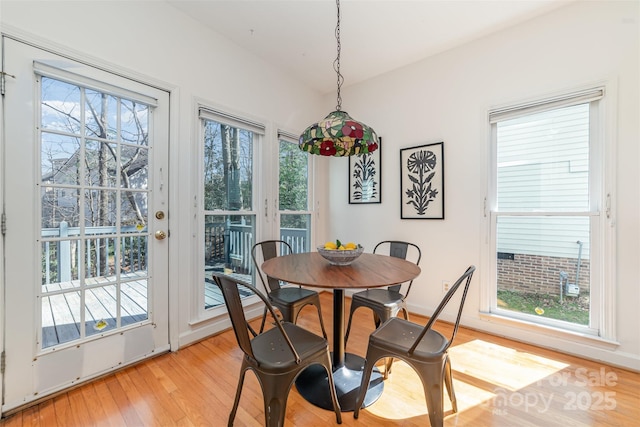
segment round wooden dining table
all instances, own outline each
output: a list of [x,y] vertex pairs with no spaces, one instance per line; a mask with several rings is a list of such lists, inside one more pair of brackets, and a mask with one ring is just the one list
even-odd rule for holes
[[[286,282],[314,288],[329,289],[333,290],[333,346],[332,359],[334,382],[342,411],[353,411],[359,391],[364,363],[364,358],[354,354],[345,352],[345,306],[344,302],[345,290],[382,287],[407,282],[418,276],[421,270],[416,264],[400,258],[377,254],[364,253],[349,266],[340,266],[332,265],[317,252],[309,252],[275,257],[263,263],[261,267],[266,275]],[[296,381],[296,387],[302,396],[315,405],[329,410],[333,410],[329,389],[327,374],[321,366],[314,364],[301,373]],[[381,374],[377,370],[372,374],[364,406],[373,404],[380,396],[384,387]]]

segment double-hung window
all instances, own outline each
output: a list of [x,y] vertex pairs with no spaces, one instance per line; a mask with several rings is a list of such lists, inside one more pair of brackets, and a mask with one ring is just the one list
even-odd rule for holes
[[492,177],[489,196],[491,238],[491,272],[488,284],[488,310],[494,314],[595,336],[611,335],[610,325],[606,325],[604,315],[612,309],[606,297],[609,284],[604,273],[607,269],[605,253],[608,194],[605,189],[606,145],[603,135],[604,118],[602,106],[605,88],[594,88],[577,93],[491,111],[489,115],[491,129]]
[[203,297],[199,302],[207,309],[225,305],[211,277],[211,272],[225,272],[252,283],[254,273],[251,255],[251,249],[256,240],[257,218],[254,180],[258,147],[265,133],[263,125],[202,107],[199,111],[201,137],[202,197],[202,219],[204,288]]

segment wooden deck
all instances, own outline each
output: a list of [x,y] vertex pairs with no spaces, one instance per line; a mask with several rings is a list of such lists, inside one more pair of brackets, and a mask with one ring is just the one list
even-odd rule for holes
[[[81,338],[82,325],[80,311],[80,301],[81,295],[77,282],[67,282],[43,286],[43,292],[53,292],[68,291],[43,297],[42,310],[42,349],[52,347]],[[115,284],[86,289],[85,294],[85,301],[86,307],[84,323],[84,332],[86,337],[110,331],[118,327],[117,320],[117,289]],[[129,274],[121,285],[120,314],[120,327],[126,326],[147,320],[148,316],[147,295],[147,277],[133,274]],[[205,309],[224,305],[224,300],[220,291],[211,278],[205,278]],[[95,280],[93,284],[105,284],[108,282]],[[250,291],[246,290],[242,296],[250,296]],[[250,280],[250,276],[240,276],[244,280]],[[74,292],[67,292],[75,288],[79,289]]]

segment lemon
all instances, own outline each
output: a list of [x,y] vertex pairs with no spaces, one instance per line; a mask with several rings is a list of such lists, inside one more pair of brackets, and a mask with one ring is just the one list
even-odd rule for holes
[[346,250],[345,246],[342,245],[338,247],[338,250]]
[[337,249],[337,246],[335,242],[326,242],[324,246],[324,248],[328,250],[332,250]]
[[356,244],[352,242],[348,242],[345,246],[346,249],[348,250],[352,250],[357,248],[357,246]]

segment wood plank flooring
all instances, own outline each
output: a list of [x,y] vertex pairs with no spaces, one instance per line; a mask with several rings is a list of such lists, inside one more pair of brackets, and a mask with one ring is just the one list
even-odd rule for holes
[[[450,351],[459,412],[453,415],[445,393],[445,426],[563,427],[602,426],[631,427],[640,425],[640,374],[462,328]],[[119,426],[225,426],[234,398],[241,357],[233,332],[227,331],[172,353],[161,355],[86,384],[16,413],[0,421],[0,426]],[[360,412],[359,420],[354,420],[351,412],[343,412],[343,426],[430,426],[422,386],[417,376],[405,363],[395,361],[381,399]],[[323,426],[336,424],[334,413],[313,406],[303,399],[293,386],[287,404],[286,426]],[[235,426],[261,426],[264,422],[264,409],[260,387],[253,374],[247,374]],[[361,308],[356,314],[355,325],[346,350],[364,356],[368,335],[373,329],[370,311]],[[320,334],[316,311],[308,306],[302,312],[298,323]],[[321,299],[327,330],[331,331],[332,294],[322,292]],[[411,320],[424,323],[427,319],[413,315]],[[440,329],[447,332],[449,325],[441,325]]]

